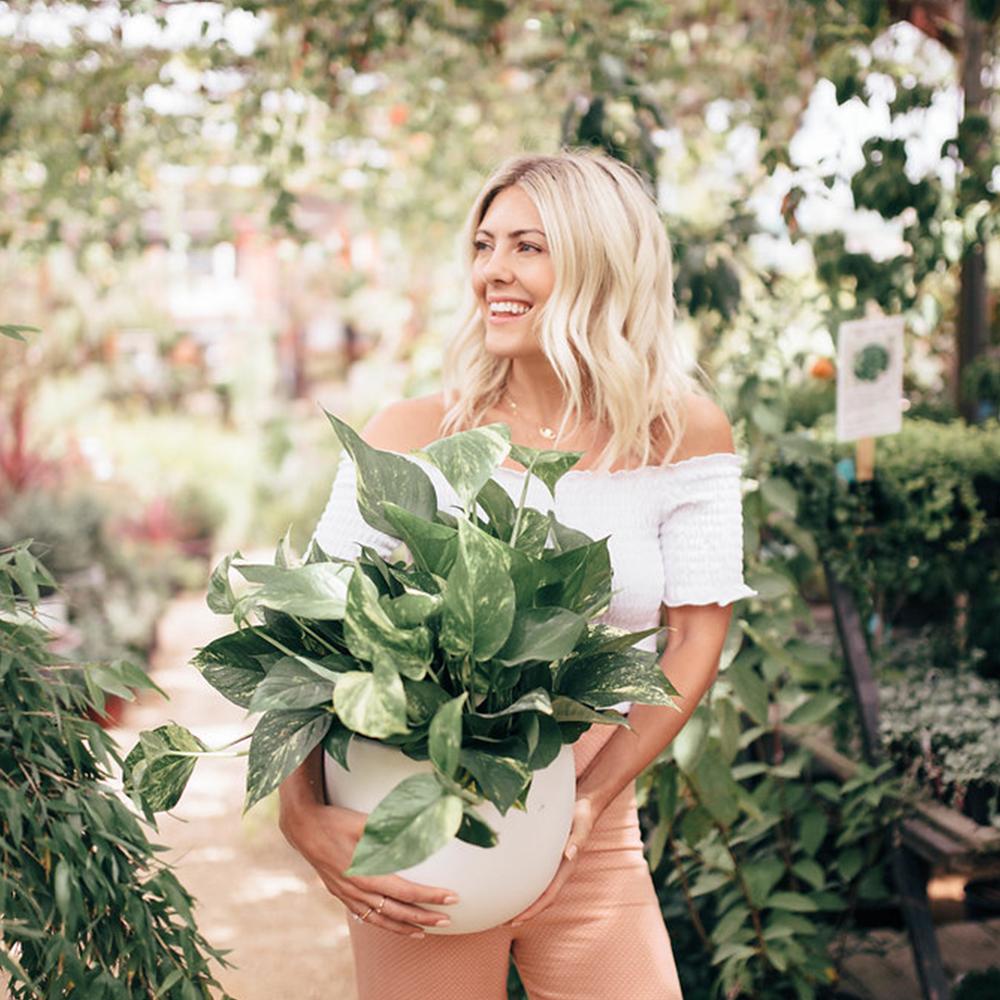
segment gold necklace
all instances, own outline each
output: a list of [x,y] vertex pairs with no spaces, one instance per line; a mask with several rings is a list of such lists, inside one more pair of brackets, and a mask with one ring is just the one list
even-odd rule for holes
[[[540,436],[548,440],[553,440],[556,436],[556,430],[548,426],[536,423],[537,431]],[[509,394],[505,393],[505,398],[514,414],[519,417],[523,417],[519,408],[513,399]],[[523,419],[531,419],[524,417]]]

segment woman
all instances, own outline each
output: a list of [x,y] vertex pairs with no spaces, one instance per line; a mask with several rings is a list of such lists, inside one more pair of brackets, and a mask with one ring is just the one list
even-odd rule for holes
[[[531,1000],[671,1000],[682,993],[639,835],[632,781],[676,736],[715,677],[733,601],[753,593],[743,584],[739,467],[727,419],[686,376],[672,332],[672,282],[669,246],[654,204],[633,170],[596,152],[564,152],[554,156],[522,156],[502,164],[475,201],[466,226],[471,298],[465,322],[445,358],[445,393],[388,405],[369,422],[364,437],[375,447],[407,453],[455,430],[492,422],[508,423],[515,444],[583,451],[582,461],[557,484],[554,507],[559,520],[597,537],[609,536],[616,593],[605,619],[633,630],[656,626],[664,613],[670,632],[661,666],[681,694],[679,711],[641,705],[631,708],[630,727],[595,726],[574,745],[578,779],[574,821],[559,870],[542,896],[508,925],[469,935],[425,935],[421,928],[448,920],[421,904],[454,901],[447,887],[418,886],[399,877],[349,878],[343,876],[366,817],[322,802],[321,755],[315,752],[281,788],[281,830],[352,913],[351,932],[361,1000],[503,1000],[511,951]],[[345,458],[315,536],[326,551],[351,556],[362,543],[390,552],[397,542],[367,527],[356,511],[353,468]],[[512,495],[520,490],[523,473],[509,462],[499,479]],[[528,492],[530,505],[545,504],[545,494]]]

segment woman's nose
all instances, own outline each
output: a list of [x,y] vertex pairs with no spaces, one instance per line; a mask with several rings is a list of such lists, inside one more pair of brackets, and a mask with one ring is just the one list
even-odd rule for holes
[[512,278],[512,273],[510,267],[503,254],[499,251],[495,250],[488,258],[484,265],[483,272],[485,278],[489,281],[494,281],[509,282]]

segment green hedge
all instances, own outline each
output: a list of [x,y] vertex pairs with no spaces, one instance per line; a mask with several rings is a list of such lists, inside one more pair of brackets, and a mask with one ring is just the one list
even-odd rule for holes
[[[936,642],[941,662],[979,651],[980,668],[989,675],[1000,675],[1000,425],[995,420],[981,426],[913,420],[906,422],[900,434],[878,439],[874,480],[860,484],[853,476],[853,445],[799,436],[785,439],[771,479],[784,480],[797,496],[797,522],[814,535],[820,556],[854,591],[866,616],[878,615],[885,628],[902,621],[937,622]],[[967,620],[963,629],[956,611],[956,598],[968,594]]]

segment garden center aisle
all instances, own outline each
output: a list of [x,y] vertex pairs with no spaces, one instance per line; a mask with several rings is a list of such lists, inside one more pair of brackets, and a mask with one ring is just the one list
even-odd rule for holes
[[[165,856],[196,901],[199,927],[213,945],[229,951],[234,968],[221,971],[219,979],[236,1000],[355,1000],[351,957],[343,907],[323,889],[310,868],[289,848],[277,828],[274,799],[261,804],[241,820],[246,758],[200,760],[179,807],[159,819],[159,832],[150,832],[151,839],[170,848]],[[168,704],[158,696],[144,696],[139,704],[127,707],[123,727],[113,733],[124,751],[134,746],[139,730],[153,728],[170,718],[188,727],[210,746],[220,745],[245,733],[244,712],[218,695],[188,662],[196,649],[227,630],[227,619],[211,614],[201,594],[183,594],[172,602],[159,626],[159,644],[153,659],[153,678],[171,696]]]

